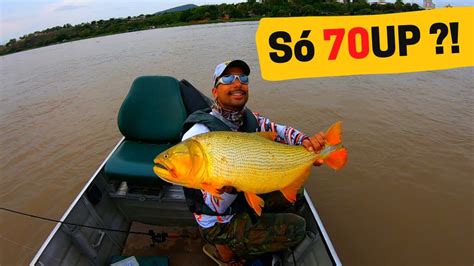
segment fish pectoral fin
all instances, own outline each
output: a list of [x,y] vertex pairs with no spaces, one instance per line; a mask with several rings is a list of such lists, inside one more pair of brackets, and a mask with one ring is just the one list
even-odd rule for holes
[[292,203],[296,202],[296,196],[306,180],[309,175],[311,171],[311,167],[309,167],[299,176],[301,177],[296,178],[295,181],[286,187],[280,190],[283,195],[288,201]]
[[348,153],[346,148],[342,148],[336,151],[335,151],[328,155],[324,160],[325,163],[331,168],[335,170],[341,169],[345,165],[347,161]]
[[202,189],[209,193],[215,197],[219,198],[217,199],[222,199],[221,197],[221,193],[219,193],[219,189],[212,185],[207,183],[201,183],[201,185]]
[[262,209],[264,206],[264,200],[257,195],[257,194],[249,192],[244,192],[244,194],[248,204],[252,207],[257,214],[258,215],[260,216],[262,211]]
[[256,132],[255,134],[259,136],[267,139],[270,140],[274,141],[276,139],[277,133],[275,132]]
[[329,145],[336,145],[342,142],[342,121],[339,121],[335,123],[327,130],[326,135],[326,140]]

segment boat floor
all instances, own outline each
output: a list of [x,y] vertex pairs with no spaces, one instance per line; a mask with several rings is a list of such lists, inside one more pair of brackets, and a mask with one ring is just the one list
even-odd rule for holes
[[155,243],[154,247],[149,246],[152,242],[150,236],[145,235],[129,234],[122,253],[122,256],[164,256],[168,257],[170,266],[177,265],[195,265],[212,266],[217,265],[209,257],[202,252],[202,247],[205,243],[200,234],[197,226],[180,227],[176,226],[157,226],[134,222],[129,230],[134,231],[147,232],[153,229],[155,233],[166,232],[170,235],[175,235],[178,237],[168,237],[165,242],[159,243]]

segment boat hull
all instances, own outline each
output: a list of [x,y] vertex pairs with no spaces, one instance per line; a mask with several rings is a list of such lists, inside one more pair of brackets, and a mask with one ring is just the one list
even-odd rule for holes
[[[170,185],[160,185],[148,187],[128,187],[125,194],[123,190],[123,184],[114,180],[109,180],[104,172],[104,167],[110,157],[109,155],[90,179],[60,220],[65,222],[124,231],[130,230],[133,221],[156,226],[197,226],[193,216],[189,211],[186,204],[184,194],[181,187]],[[55,227],[29,265],[99,265],[110,264],[111,257],[115,255],[122,255],[127,239],[126,233],[87,228],[58,223]],[[307,192],[305,191],[305,204],[297,213],[306,219],[308,234],[302,244],[295,248],[294,255],[283,257],[283,265],[308,265],[342,265],[318,214]],[[112,152],[111,155],[124,140],[122,138]],[[296,261],[292,261],[294,256]]]

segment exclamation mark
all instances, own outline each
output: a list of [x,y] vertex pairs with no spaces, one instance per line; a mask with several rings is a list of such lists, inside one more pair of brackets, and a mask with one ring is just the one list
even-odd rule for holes
[[450,23],[450,29],[451,33],[452,43],[453,44],[451,48],[452,48],[452,53],[459,53],[460,49],[459,50],[458,39],[458,22],[454,22],[456,23]]

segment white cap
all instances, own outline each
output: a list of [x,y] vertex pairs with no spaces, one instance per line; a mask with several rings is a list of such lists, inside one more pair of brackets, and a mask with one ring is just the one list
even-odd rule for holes
[[213,86],[217,85],[216,84],[216,81],[224,72],[228,67],[235,66],[242,68],[242,71],[243,69],[245,75],[249,75],[250,73],[250,69],[248,65],[248,64],[241,60],[230,60],[232,61],[227,61],[223,63],[217,65],[214,72],[213,77]]

